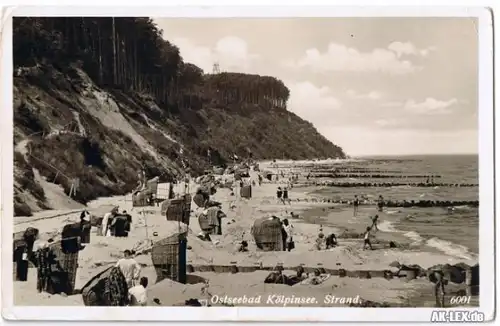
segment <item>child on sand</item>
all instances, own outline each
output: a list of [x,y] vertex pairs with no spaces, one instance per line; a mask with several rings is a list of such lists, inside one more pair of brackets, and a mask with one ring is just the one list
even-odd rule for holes
[[367,227],[364,236],[364,241],[363,250],[366,250],[367,245],[370,249],[371,250],[373,250],[373,248],[370,241],[370,235],[371,228],[369,227]]
[[282,199],[282,195],[283,193],[281,187],[278,187],[277,189],[277,193],[276,191],[278,201],[281,201]]
[[238,245],[237,250],[239,252],[248,252],[248,242],[244,240]]
[[129,289],[130,302],[130,306],[146,306],[147,304],[147,294],[148,278],[146,277],[141,277],[139,284]]
[[315,249],[320,251],[326,248],[326,245],[324,235],[322,232],[320,232],[315,242]]
[[336,247],[338,243],[337,240],[336,235],[333,233],[331,233],[326,239],[326,249],[328,249]]

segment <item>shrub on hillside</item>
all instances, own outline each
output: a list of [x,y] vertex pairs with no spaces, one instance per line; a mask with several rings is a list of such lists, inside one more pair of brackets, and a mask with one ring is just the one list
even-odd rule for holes
[[14,216],[31,216],[33,215],[31,210],[29,206],[26,203],[22,202],[14,202]]
[[133,190],[137,184],[137,175],[136,171],[140,168],[141,164],[145,164],[150,175],[168,175],[155,162],[149,155],[143,153],[130,138],[118,131],[107,130],[107,134],[102,134],[91,139],[71,134],[59,135],[49,139],[33,141],[32,152],[34,158],[29,160],[49,182],[53,182],[62,186],[67,194],[69,193],[73,178],[79,178],[79,187],[74,198],[75,200],[84,204],[91,200],[101,197],[115,195],[123,195]]
[[32,216],[32,212],[29,206],[25,203],[23,199],[19,198],[19,196],[14,196],[14,216]]
[[34,178],[34,174],[32,168],[25,159],[22,153],[15,151],[14,154],[14,163],[19,169],[19,173],[15,173],[15,179],[19,184],[22,190],[30,193],[37,199],[42,202],[46,200],[45,193],[43,189],[40,185]]

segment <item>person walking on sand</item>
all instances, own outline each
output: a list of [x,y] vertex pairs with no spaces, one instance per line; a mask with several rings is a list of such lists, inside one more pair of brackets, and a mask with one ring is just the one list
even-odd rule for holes
[[383,212],[384,203],[384,199],[382,195],[379,195],[378,202],[377,201],[378,210],[379,212]]
[[139,280],[139,285],[134,286],[129,289],[130,305],[131,306],[146,306],[147,304],[147,294],[148,278],[146,277],[141,277],[140,282]]
[[277,189],[277,193],[276,191],[278,201],[281,201],[282,200],[282,196],[283,192],[281,188],[282,187],[278,187]]
[[359,200],[358,195],[356,195],[354,196],[353,205],[353,216],[356,217],[357,215],[358,210],[359,206]]
[[134,287],[136,281],[139,280],[141,269],[140,265],[137,262],[132,256],[132,252],[128,249],[124,251],[124,257],[117,262],[116,267],[119,267],[127,282],[128,288]]
[[367,245],[370,249],[371,250],[373,250],[372,243],[371,245],[370,238],[371,233],[370,235],[371,228],[367,226],[366,231],[364,234],[364,241],[363,250],[366,250]]
[[377,226],[377,224],[379,216],[377,215],[373,216],[375,217],[371,217],[372,223],[371,227],[369,228],[372,229],[373,229],[373,228],[378,231],[379,230]]

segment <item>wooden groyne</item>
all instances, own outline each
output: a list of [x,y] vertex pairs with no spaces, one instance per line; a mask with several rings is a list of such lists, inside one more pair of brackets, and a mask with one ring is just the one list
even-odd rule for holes
[[[393,208],[398,207],[403,207],[407,208],[412,207],[445,207],[464,206],[468,206],[476,208],[479,207],[479,200],[470,200],[466,201],[454,200],[384,200],[384,207],[389,207]],[[292,198],[291,201],[294,202],[327,203],[337,204],[350,205],[352,204],[352,199],[339,199],[317,198]],[[361,201],[359,205],[374,205],[377,203],[374,201]]]
[[478,187],[480,184],[466,183],[441,183],[411,182],[413,183],[407,182],[310,182],[305,185],[316,186],[328,186],[332,187],[353,188],[381,187],[381,188],[406,186],[411,187],[423,187],[427,188],[442,187]]
[[441,178],[441,176],[434,176],[430,177],[426,175],[418,175],[396,174],[392,174],[370,173],[355,173],[357,174],[349,173],[317,173],[312,175],[309,177],[318,178],[360,178],[383,179],[407,179],[405,178],[414,179],[426,179]]

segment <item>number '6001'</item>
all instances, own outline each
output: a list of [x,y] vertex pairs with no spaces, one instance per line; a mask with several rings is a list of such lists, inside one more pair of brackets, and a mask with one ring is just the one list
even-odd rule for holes
[[463,304],[469,304],[471,299],[471,297],[469,296],[452,296],[450,299],[450,304],[458,304],[456,305]]

